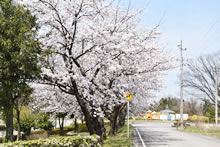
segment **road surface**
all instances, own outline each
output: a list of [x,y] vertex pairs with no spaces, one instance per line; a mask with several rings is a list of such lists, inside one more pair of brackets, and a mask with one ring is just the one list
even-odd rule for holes
[[137,122],[133,122],[133,131],[133,147],[220,147],[220,139],[217,139],[192,133],[188,133],[177,131],[176,128],[171,127],[172,124],[170,123],[153,122],[135,121]]

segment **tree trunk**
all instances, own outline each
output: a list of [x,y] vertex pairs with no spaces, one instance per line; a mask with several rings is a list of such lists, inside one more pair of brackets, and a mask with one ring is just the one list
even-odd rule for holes
[[16,113],[17,121],[17,125],[18,131],[17,129],[18,132],[17,137],[17,141],[19,141],[21,137],[21,130],[20,117],[20,112],[18,107],[16,104]]
[[90,135],[96,134],[101,137],[100,138],[99,141],[102,142],[103,142],[103,139],[106,139],[106,132],[104,126],[104,118],[98,116],[94,117],[92,114],[91,110],[90,110],[88,105],[83,99],[77,98],[77,100],[85,117],[86,125],[88,129],[88,130],[90,133]]
[[63,136],[64,132],[63,133],[64,125],[64,117],[60,116],[62,117],[57,118],[59,119],[60,133],[60,136]]
[[109,121],[110,119],[110,130],[109,134],[110,136],[112,135],[116,135],[119,130],[119,129],[123,127],[125,123],[126,111],[126,104],[122,104],[119,106],[115,106],[113,111],[110,116],[108,116]]
[[11,100],[11,105],[7,106],[9,107],[5,109],[7,109],[6,116],[6,140],[9,141],[13,141],[13,105]]
[[97,117],[93,117],[93,124],[92,124],[94,128],[95,132],[95,134],[99,135],[100,137],[100,141],[104,141],[102,140],[106,139],[106,131],[104,125],[104,118],[103,117],[95,116]]
[[110,129],[109,134],[110,136],[115,135],[116,135],[116,134],[118,131],[118,120],[119,106],[115,106],[113,111],[110,117],[109,116],[110,122]]
[[119,124],[119,128],[122,128],[125,124],[126,116],[127,110],[126,112],[126,107],[122,108],[120,113],[119,114],[119,120],[118,118]]
[[89,132],[90,132],[91,136],[93,134],[97,134],[99,136],[100,136],[99,142],[100,140],[101,144],[106,137],[104,125],[104,118],[102,118],[98,116],[94,117],[90,108],[88,102],[86,102],[80,94],[79,94],[76,82],[72,79],[71,80],[73,88],[73,92],[76,97],[78,103],[81,108],[82,111],[85,117],[86,124]]
[[77,118],[75,118],[74,123],[74,129],[76,133],[78,129],[78,127]]

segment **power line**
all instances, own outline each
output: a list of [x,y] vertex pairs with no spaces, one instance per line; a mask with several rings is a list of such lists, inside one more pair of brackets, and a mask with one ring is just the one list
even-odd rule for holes
[[[202,36],[203,37],[200,37],[199,41],[196,42],[192,48],[196,49],[194,48],[201,48],[199,47],[203,45],[204,46],[206,45],[202,44],[206,41],[206,42],[210,39],[208,38],[213,38],[213,35],[209,36],[210,33],[219,21],[220,19],[220,17],[219,17],[215,20],[217,21],[215,21],[210,25],[208,29]],[[216,34],[214,31],[215,35],[216,35]]]
[[216,32],[215,31],[215,36],[212,36],[210,41],[207,41],[207,44],[203,46],[200,48],[199,47],[200,50],[207,49],[210,45],[214,44],[217,40],[219,40],[220,35]]

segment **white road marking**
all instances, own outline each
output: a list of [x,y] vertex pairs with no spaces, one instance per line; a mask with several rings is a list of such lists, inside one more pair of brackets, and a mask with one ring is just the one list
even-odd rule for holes
[[145,145],[143,140],[137,128],[136,129],[136,130],[142,143],[143,147],[146,147],[146,145]]
[[137,127],[146,126],[150,126],[147,124],[132,124],[133,127]]

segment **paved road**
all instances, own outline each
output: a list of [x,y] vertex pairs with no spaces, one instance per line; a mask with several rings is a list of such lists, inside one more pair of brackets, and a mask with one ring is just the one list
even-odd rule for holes
[[181,132],[176,130],[175,128],[171,127],[171,123],[150,122],[140,122],[136,121],[138,122],[133,122],[133,147],[220,147],[220,140],[197,134]]

